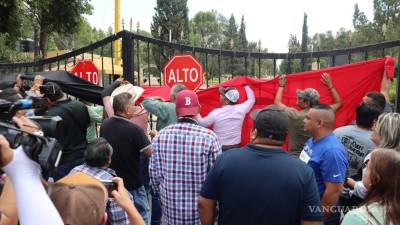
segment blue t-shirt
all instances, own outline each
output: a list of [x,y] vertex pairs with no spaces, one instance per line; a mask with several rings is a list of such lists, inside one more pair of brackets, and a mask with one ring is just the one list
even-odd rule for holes
[[321,197],[322,197],[325,190],[325,182],[338,183],[343,183],[346,177],[346,172],[348,164],[348,158],[347,153],[344,147],[334,134],[330,133],[332,134],[327,135],[321,139],[315,141],[311,138],[307,141],[301,154],[300,155],[300,159],[309,165],[314,171],[319,192]]
[[279,149],[273,149],[265,148],[253,145],[248,145],[240,149],[232,149],[220,155],[206,178],[200,193],[202,197],[216,200],[219,205],[219,213],[218,224],[227,225],[240,225],[281,224],[290,225],[300,224],[300,220],[317,221],[322,221],[323,216],[320,210],[314,210],[320,205],[320,201],[313,170],[296,158]]

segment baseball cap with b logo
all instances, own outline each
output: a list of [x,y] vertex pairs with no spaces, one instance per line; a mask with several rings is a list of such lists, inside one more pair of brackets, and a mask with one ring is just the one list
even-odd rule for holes
[[190,90],[181,90],[176,96],[176,109],[177,115],[178,117],[187,116],[193,116],[198,114],[200,110],[200,107],[197,95],[196,93]]

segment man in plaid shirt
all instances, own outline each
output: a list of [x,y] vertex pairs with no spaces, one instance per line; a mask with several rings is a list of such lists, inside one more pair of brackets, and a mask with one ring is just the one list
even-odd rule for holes
[[[86,174],[99,180],[112,180],[113,177],[117,177],[115,171],[107,167],[111,162],[111,157],[113,150],[110,144],[103,138],[97,138],[89,144],[85,154],[85,163],[76,167],[71,170],[70,174],[78,172],[82,172]],[[109,198],[106,206],[106,210],[108,217],[107,225],[130,225],[130,222],[127,213],[117,204],[113,198]],[[131,201],[133,202],[133,198],[129,193]]]
[[150,161],[150,174],[151,184],[155,191],[159,194],[164,215],[168,224],[200,224],[197,202],[201,187],[209,170],[215,161],[217,156],[221,153],[221,146],[214,132],[206,128],[199,126],[197,122],[194,118],[199,112],[200,108],[197,95],[193,91],[187,90],[183,90],[176,95],[176,110],[178,118],[178,123],[169,126],[161,130],[158,135],[154,138],[152,144],[153,154]]

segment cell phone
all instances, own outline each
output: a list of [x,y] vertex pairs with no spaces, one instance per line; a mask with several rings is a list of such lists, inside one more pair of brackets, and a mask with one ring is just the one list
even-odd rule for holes
[[117,190],[117,183],[116,183],[111,180],[100,180],[101,183],[106,187],[108,194],[108,195],[111,199],[112,195],[111,193],[113,190]]

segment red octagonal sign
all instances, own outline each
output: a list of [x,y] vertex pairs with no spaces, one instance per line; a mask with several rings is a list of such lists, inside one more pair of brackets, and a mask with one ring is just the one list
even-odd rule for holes
[[196,90],[202,85],[204,80],[204,76],[202,66],[192,55],[175,55],[171,60],[166,63],[164,67],[163,72],[164,84],[170,88],[177,83],[181,83],[185,85],[188,89],[192,90]]
[[97,85],[99,84],[99,76],[97,67],[95,65],[92,61],[88,60],[80,60],[70,72],[76,76],[77,76],[85,80]]

